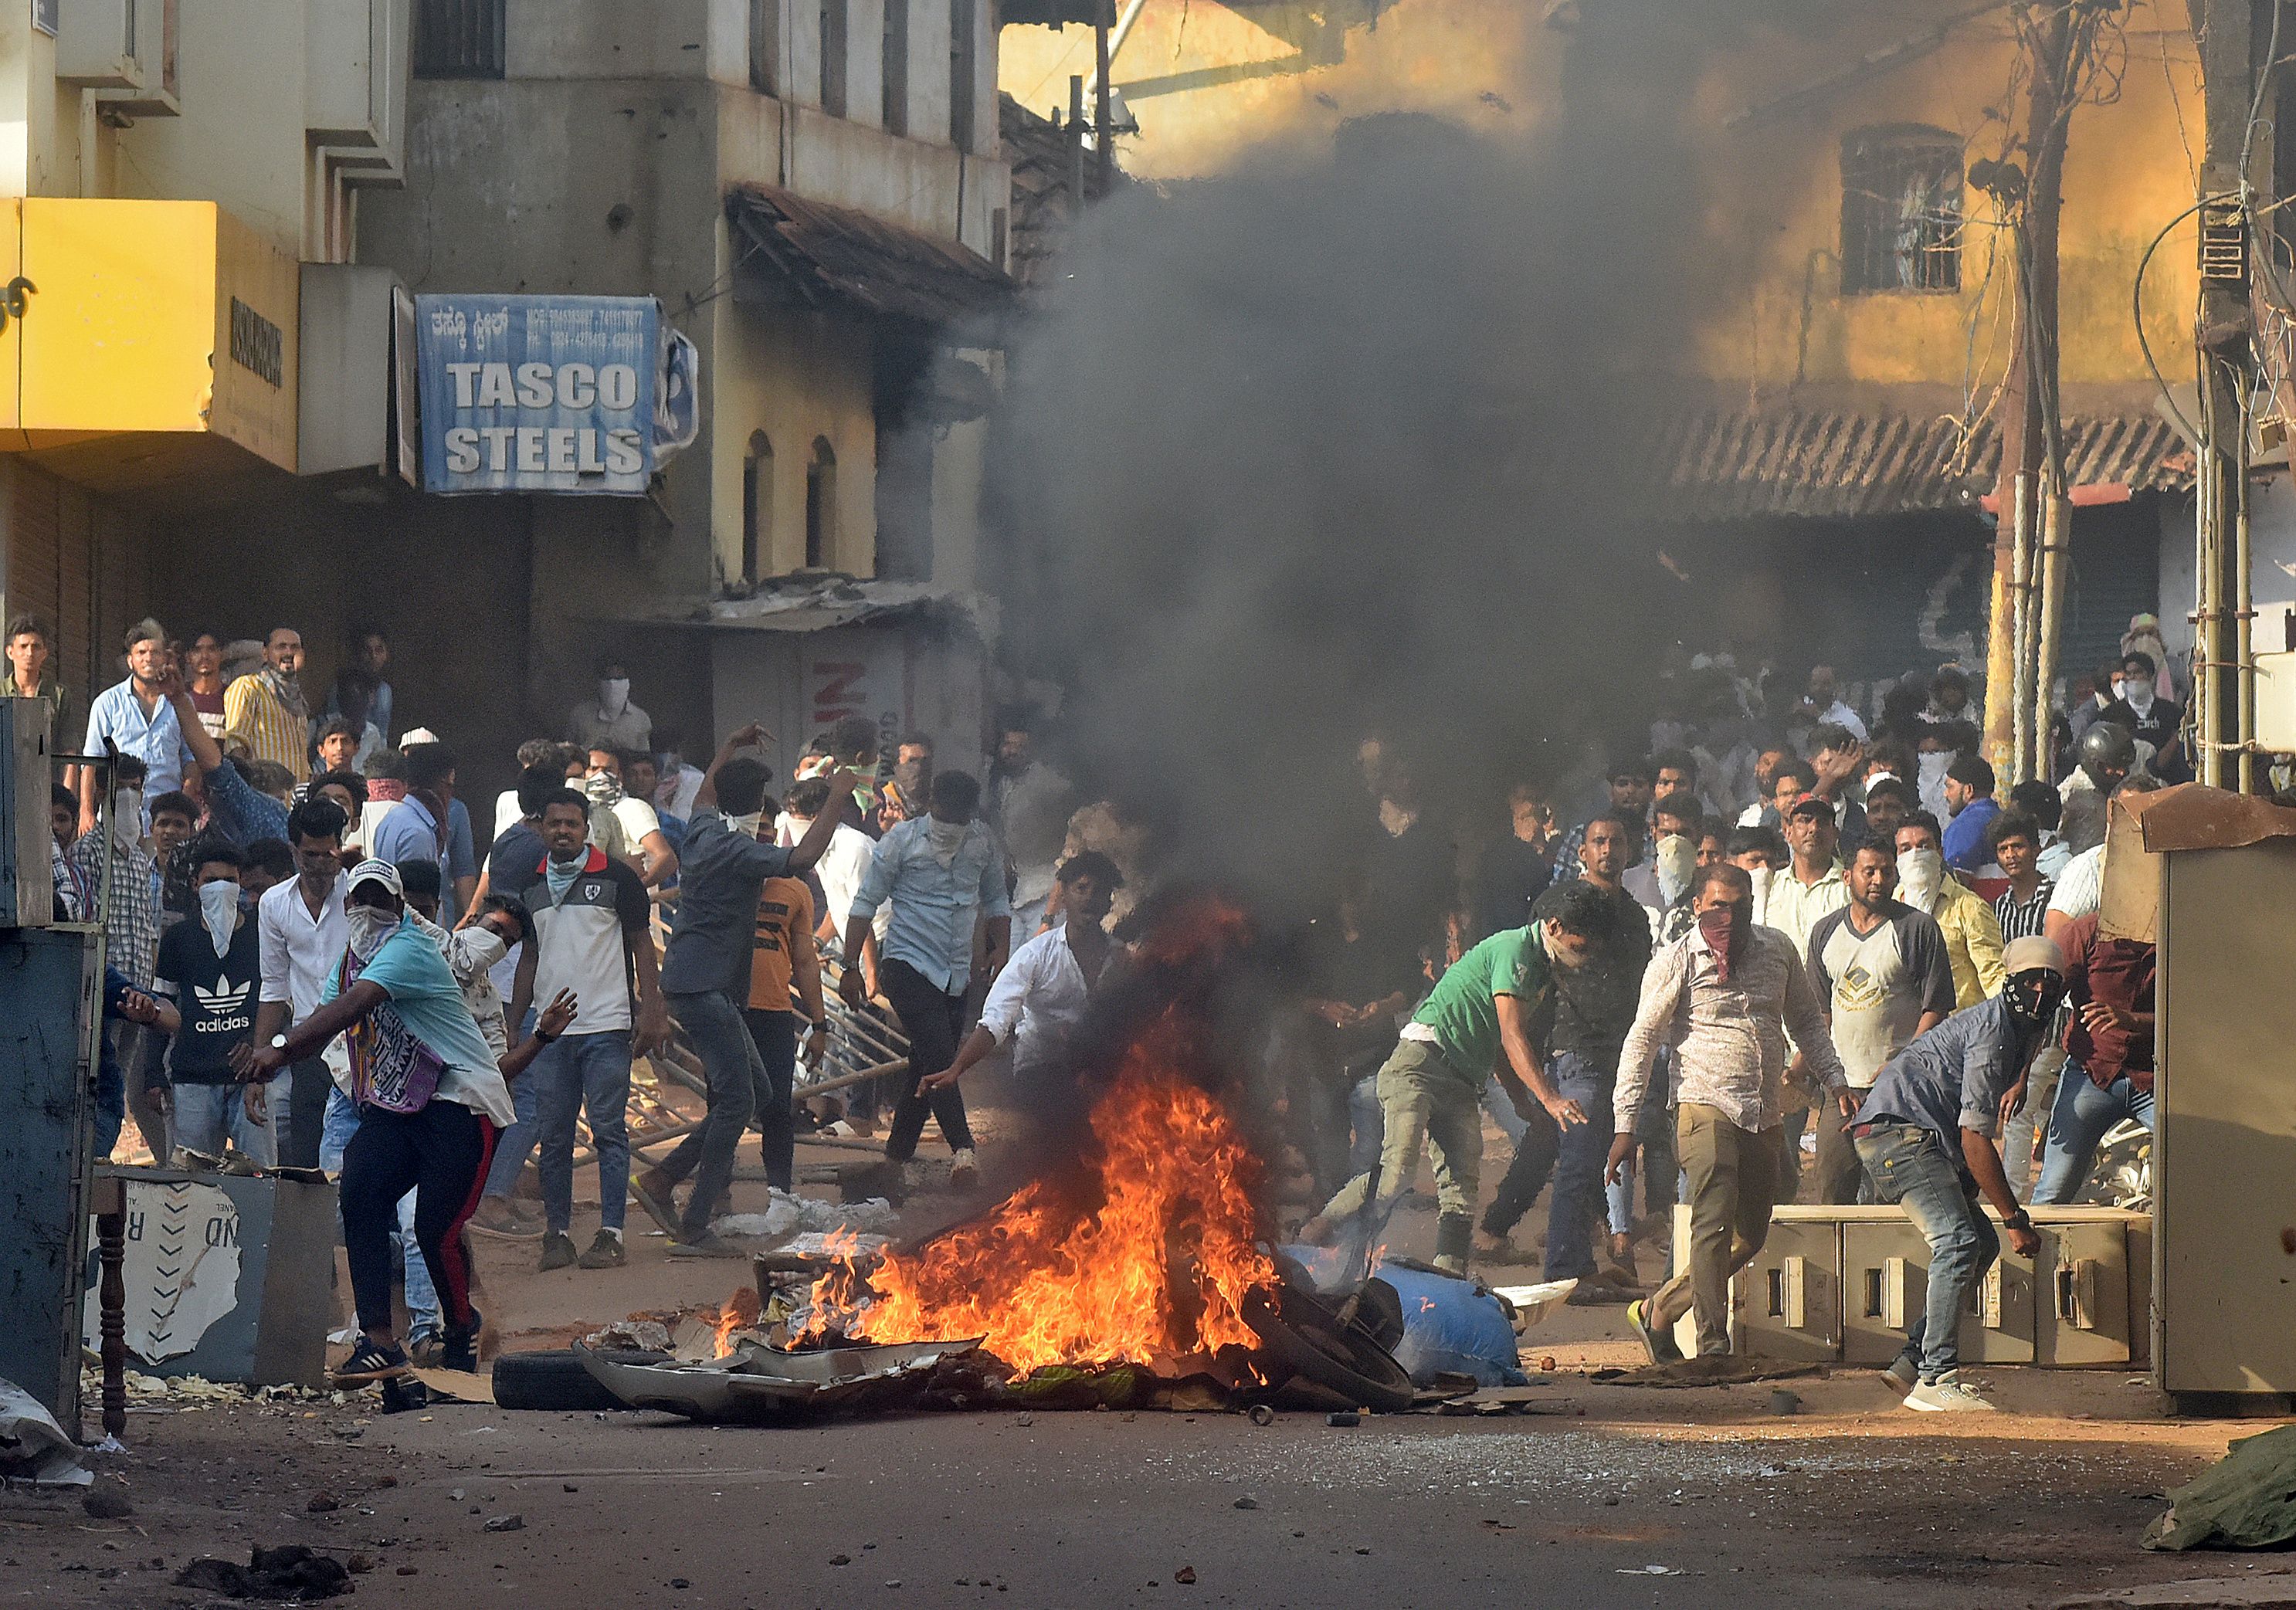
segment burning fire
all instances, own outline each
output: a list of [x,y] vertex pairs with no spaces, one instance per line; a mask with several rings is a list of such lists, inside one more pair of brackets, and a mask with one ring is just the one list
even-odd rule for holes
[[1022,1374],[1045,1365],[1152,1361],[1259,1342],[1241,1315],[1247,1293],[1276,1285],[1276,1270],[1259,1244],[1250,1190],[1260,1165],[1232,1119],[1211,1094],[1177,1075],[1152,1036],[1135,1047],[1092,1114],[1086,1200],[1097,1200],[1097,1213],[1075,1211],[1044,1181],[1028,1185],[981,1218],[954,1228],[911,1254],[891,1254],[865,1276],[843,1263],[815,1285],[809,1340],[833,1331],[876,1342],[983,1339],[988,1350]]
[[732,1339],[737,1331],[756,1327],[761,1315],[761,1302],[754,1286],[735,1288],[724,1304],[707,1319],[714,1329],[715,1356],[723,1357],[731,1350]]

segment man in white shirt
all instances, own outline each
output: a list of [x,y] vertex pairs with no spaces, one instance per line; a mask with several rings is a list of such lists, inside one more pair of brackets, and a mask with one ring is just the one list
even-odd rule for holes
[[[332,801],[315,797],[297,806],[289,817],[288,834],[299,875],[268,890],[258,905],[261,983],[253,1042],[258,1048],[272,1046],[275,1038],[311,1015],[348,943],[343,870],[340,861],[345,814]],[[292,1066],[286,1126],[277,1143],[282,1165],[317,1167],[324,1113],[332,1082],[323,1057],[314,1056]]]
[[603,810],[613,816],[644,883],[648,889],[658,888],[676,873],[679,859],[660,828],[655,807],[644,798],[627,792],[624,787],[626,755],[616,748],[593,744],[586,753],[586,773],[582,789],[592,803],[594,817]]
[[602,744],[623,750],[644,749],[650,747],[652,723],[647,713],[629,700],[630,683],[626,666],[618,657],[606,657],[598,663],[596,697],[578,706],[570,715],[567,736],[570,741],[586,748]]
[[1862,744],[1867,740],[1869,734],[1865,723],[1854,710],[1840,699],[1836,674],[1832,666],[1817,665],[1810,672],[1804,704],[1819,723],[1837,725],[1846,729]]
[[1122,879],[1112,861],[1102,853],[1087,851],[1068,859],[1055,872],[1055,886],[1063,922],[1021,945],[991,987],[976,1026],[947,1067],[920,1081],[920,1090],[953,1088],[962,1075],[1001,1045],[1010,1047],[1020,1107],[1041,1122],[1066,1116],[1076,1094],[1070,1042],[1108,965],[1112,946],[1103,926]]

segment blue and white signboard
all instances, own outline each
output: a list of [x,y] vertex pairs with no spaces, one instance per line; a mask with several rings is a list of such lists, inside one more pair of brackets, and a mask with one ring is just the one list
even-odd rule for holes
[[659,304],[651,298],[558,296],[423,295],[415,298],[423,488],[439,494],[518,492],[644,494],[662,449],[684,445],[661,425],[666,394],[682,389],[687,412],[694,400],[690,344],[663,329]]

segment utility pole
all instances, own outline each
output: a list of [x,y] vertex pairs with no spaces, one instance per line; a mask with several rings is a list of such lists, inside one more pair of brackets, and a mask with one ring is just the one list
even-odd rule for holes
[[2252,749],[2254,689],[2251,676],[2247,404],[2255,366],[2250,272],[2252,194],[2247,164],[2259,146],[2268,159],[2275,141],[2251,136],[2256,91],[2256,32],[2252,0],[2193,0],[2204,91],[2204,154],[2201,176],[2200,285],[2195,330],[2201,411],[2196,473],[2195,596],[2193,708],[2198,776],[2205,785],[2256,792],[2259,772]]
[[2038,674],[2046,662],[2053,678],[2054,654],[2046,623],[2062,610],[2062,549],[2069,538],[2058,407],[2058,241],[2063,159],[2087,38],[2068,6],[2057,6],[2032,23],[2025,173],[2020,179],[2007,163],[1996,167],[1995,188],[2006,200],[2021,190],[2013,236],[2018,339],[2013,347],[2001,408],[2002,450],[1996,487],[1997,528],[1987,665],[1985,748],[1993,763],[2018,781],[2045,774],[2048,764],[2050,686]]
[[1115,22],[1114,0],[1100,0],[1095,13],[1095,67],[1094,125],[1096,164],[1095,197],[1104,199],[1112,189],[1114,164],[1113,138],[1111,128],[1111,87],[1110,79],[1112,52],[1111,32]]

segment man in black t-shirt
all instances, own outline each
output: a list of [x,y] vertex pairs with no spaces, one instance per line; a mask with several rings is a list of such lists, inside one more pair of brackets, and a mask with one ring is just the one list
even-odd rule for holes
[[179,1146],[211,1156],[222,1155],[226,1143],[265,1167],[276,1164],[276,1131],[269,1118],[274,1101],[284,1099],[283,1083],[266,1099],[240,1083],[227,1063],[232,1049],[251,1042],[260,978],[258,931],[242,901],[242,852],[213,838],[198,846],[199,862],[192,870],[193,913],[166,931],[158,952],[156,992],[174,1001],[182,1022],[167,1057],[167,1072],[174,1086],[175,1134]]

